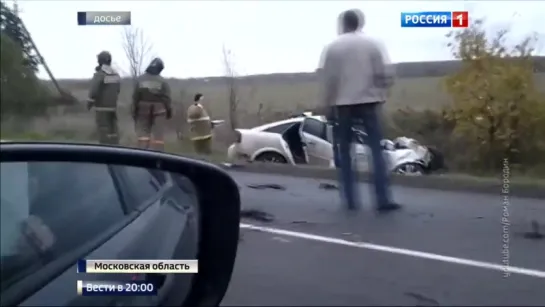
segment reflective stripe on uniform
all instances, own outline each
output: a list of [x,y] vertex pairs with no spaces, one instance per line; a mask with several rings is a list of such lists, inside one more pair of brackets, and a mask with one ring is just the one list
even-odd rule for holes
[[95,111],[110,111],[108,112],[116,111],[116,108],[114,107],[95,107]]
[[162,86],[162,84],[160,81],[152,80],[144,80],[139,82],[139,88],[144,88],[152,90],[161,90]]
[[188,123],[192,123],[198,121],[209,121],[210,119],[210,117],[206,116],[208,117],[204,117],[197,119],[188,119],[187,121]]
[[148,137],[139,137],[138,140],[141,141],[148,141],[151,139]]
[[104,82],[105,84],[120,83],[120,79],[121,80],[119,75],[106,75],[104,78]]
[[191,141],[203,140],[208,139],[212,137],[211,133],[210,135],[195,137],[191,138]]

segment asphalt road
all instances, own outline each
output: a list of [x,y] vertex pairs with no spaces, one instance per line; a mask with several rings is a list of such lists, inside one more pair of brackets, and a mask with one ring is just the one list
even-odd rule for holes
[[[528,239],[524,235],[532,230],[531,221],[541,224],[545,234],[545,205],[538,200],[515,198],[491,195],[447,192],[432,190],[394,187],[395,199],[404,205],[404,210],[384,215],[377,215],[372,210],[368,186],[360,184],[365,206],[359,213],[348,214],[341,208],[338,191],[320,189],[319,184],[327,181],[278,176],[240,173],[232,172],[233,177],[240,183],[244,209],[254,209],[271,214],[275,218],[268,223],[249,219],[245,220],[234,275],[223,305],[291,305],[383,305],[428,306],[451,305],[545,305],[545,239]],[[280,184],[285,190],[263,189],[250,189],[247,184]],[[515,268],[509,275],[505,275],[505,262]]]

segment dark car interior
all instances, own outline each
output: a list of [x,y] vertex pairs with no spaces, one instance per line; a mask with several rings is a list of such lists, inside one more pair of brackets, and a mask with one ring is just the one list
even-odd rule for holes
[[296,164],[306,164],[307,162],[305,157],[304,144],[299,133],[299,130],[301,123],[295,123],[284,131],[282,134],[283,139],[285,140],[293,156],[294,160]]
[[[2,181],[2,258],[0,306],[219,306],[227,289],[232,274],[240,238],[240,198],[237,185],[228,173],[213,165],[166,153],[100,145],[38,142],[5,142],[1,147],[2,176],[9,175],[11,181]],[[75,281],[86,277],[74,266],[83,259],[152,259],[156,261],[175,259],[197,259],[202,266],[195,274],[174,274],[158,272],[142,272],[109,274],[110,281],[100,273],[88,279],[104,284],[118,284],[115,293],[109,287],[110,295],[80,286],[76,292]],[[119,285],[134,281],[152,284],[156,291],[154,295],[133,295],[134,290],[119,290]],[[207,183],[211,180],[220,184],[211,191]]]
[[431,155],[431,159],[428,166],[429,171],[439,171],[441,170],[446,171],[448,170],[448,166],[446,165],[443,153],[433,146],[427,146],[428,149]]
[[[296,164],[307,164],[304,148],[305,145],[299,133],[301,122],[295,123],[283,131],[282,135],[284,139],[287,143],[290,150],[292,154]],[[321,137],[331,143],[333,143],[333,128],[329,123],[323,132],[320,133]],[[354,142],[364,144],[365,140],[365,133],[360,130],[354,129]]]

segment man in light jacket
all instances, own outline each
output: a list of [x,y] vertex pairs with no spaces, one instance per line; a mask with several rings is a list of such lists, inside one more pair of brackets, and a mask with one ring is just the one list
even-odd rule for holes
[[333,119],[336,123],[334,147],[338,154],[339,172],[339,180],[341,184],[341,194],[346,202],[348,208],[354,210],[359,208],[359,198],[356,190],[355,173],[352,163],[351,155],[351,145],[353,138],[352,128],[357,120],[362,120],[364,128],[368,135],[367,144],[371,150],[373,161],[372,165],[375,193],[376,209],[380,212],[392,211],[401,207],[393,202],[389,186],[389,173],[382,151],[380,143],[383,137],[379,119],[380,108],[387,98],[388,92],[394,81],[394,72],[385,48],[376,40],[359,32],[364,26],[364,14],[360,11],[355,9],[342,12],[338,20],[338,28],[339,36],[325,48],[322,56],[319,74],[322,81],[323,95],[323,104],[330,112],[329,118]]

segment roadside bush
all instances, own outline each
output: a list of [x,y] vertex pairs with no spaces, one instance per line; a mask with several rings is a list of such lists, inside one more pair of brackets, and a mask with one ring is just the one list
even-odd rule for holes
[[537,87],[532,60],[533,47],[536,40],[532,37],[528,37],[509,49],[507,41],[507,31],[501,31],[491,38],[486,34],[482,21],[477,21],[470,28],[451,33],[453,55],[462,62],[461,68],[454,74],[445,79],[445,87],[453,101],[441,110],[417,110],[409,108],[397,110],[386,115],[386,131],[389,138],[403,135],[415,138],[427,145],[432,145],[445,154],[445,158],[451,170],[481,174],[498,174],[504,159],[508,159],[512,171],[542,177],[545,173],[545,94]]
[[391,137],[400,136],[400,134],[408,134],[424,143],[431,144],[439,144],[443,143],[444,138],[451,135],[455,125],[454,121],[445,118],[446,111],[442,110],[426,110],[420,111],[409,108],[400,109],[390,115],[391,126],[389,134]]
[[445,114],[445,118],[454,123],[451,140],[464,139],[464,151],[470,159],[466,161],[468,166],[483,171],[499,170],[502,166],[503,159],[509,159],[511,167],[525,171],[545,161],[545,95],[539,92],[535,83],[533,64],[531,58],[535,41],[532,37],[527,38],[510,48],[507,42],[507,31],[500,31],[492,38],[486,35],[482,21],[477,21],[471,27],[451,34],[453,55],[462,62],[462,68],[445,80],[446,89],[453,99],[452,107]]

